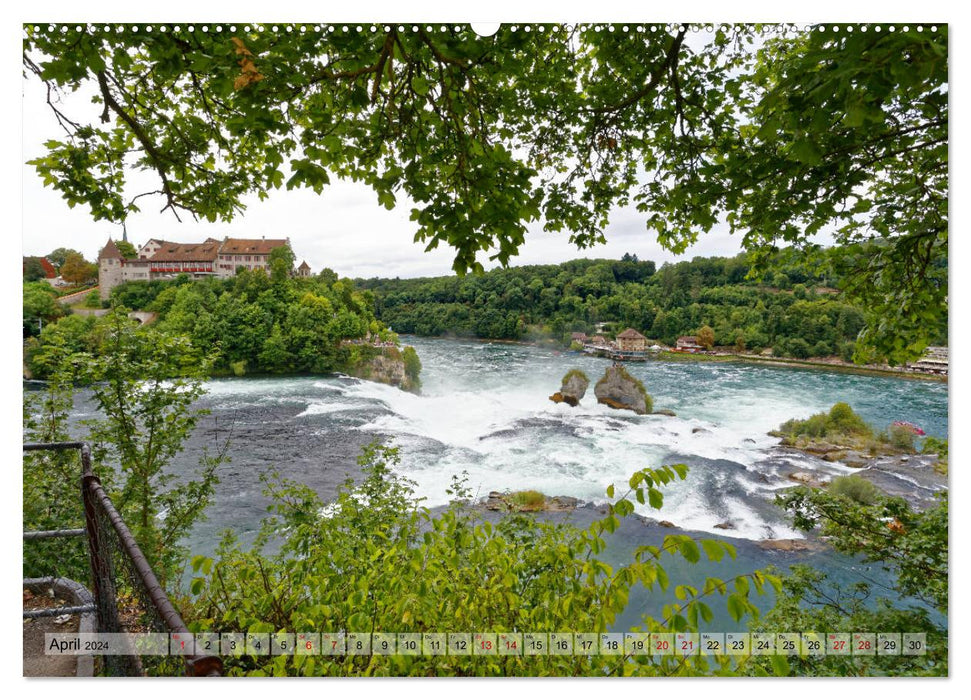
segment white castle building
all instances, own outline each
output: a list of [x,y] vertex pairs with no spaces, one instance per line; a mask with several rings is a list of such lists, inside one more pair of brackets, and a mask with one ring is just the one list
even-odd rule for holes
[[[192,278],[215,277],[223,278],[235,276],[238,268],[268,270],[270,252],[277,248],[290,245],[289,239],[245,239],[228,237],[220,241],[211,237],[200,243],[178,243],[152,238],[138,249],[136,258],[126,258],[111,238],[98,255],[100,296],[102,300],[108,299],[112,289],[123,282],[171,278],[184,273]],[[310,270],[305,261],[298,269],[297,274],[308,277]]]

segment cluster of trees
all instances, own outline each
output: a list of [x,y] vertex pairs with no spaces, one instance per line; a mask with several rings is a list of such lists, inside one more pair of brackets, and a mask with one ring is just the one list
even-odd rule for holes
[[[48,259],[63,279],[68,282],[75,285],[81,285],[96,279],[98,275],[98,269],[96,264],[86,260],[82,254],[75,250],[61,247],[56,249],[44,257]],[[24,273],[24,281],[29,282],[41,280],[47,276],[38,258],[30,258],[25,262]]]
[[[373,188],[379,204],[391,209],[403,193],[413,202],[414,240],[453,248],[455,271],[481,270],[483,253],[505,265],[519,252],[532,221],[584,248],[603,241],[611,211],[634,205],[659,243],[677,254],[716,226],[727,225],[761,261],[785,244],[812,250],[816,233],[828,229],[848,251],[841,262],[852,282],[846,290],[876,315],[863,335],[893,362],[912,360],[928,343],[926,327],[947,316],[948,168],[948,25],[868,25],[855,32],[836,25],[537,25],[529,33],[507,24],[487,38],[462,25],[288,26],[286,33],[256,24],[216,32],[169,24],[164,31],[128,31],[125,27],[25,25],[23,48],[24,75],[44,82],[49,95],[90,89],[103,111],[48,101],[66,136],[45,142],[45,152],[30,162],[47,185],[57,189],[71,206],[86,205],[94,218],[122,223],[148,196],[159,197],[164,210],[229,221],[241,212],[247,196],[267,197],[274,189],[308,187],[319,193],[336,178],[354,179]],[[126,188],[133,168],[149,171],[154,181],[137,195]]]
[[[203,516],[218,482],[218,466],[226,461],[225,446],[213,453],[202,450],[197,473],[176,477],[168,468],[199,420],[208,411],[197,406],[213,357],[185,337],[172,335],[151,326],[141,326],[119,308],[93,324],[94,317],[84,318],[91,331],[85,348],[79,349],[64,332],[47,336],[33,359],[45,369],[46,380],[41,389],[24,393],[24,442],[52,442],[83,439],[91,444],[95,470],[161,581],[176,588],[188,554],[183,539]],[[24,531],[84,526],[84,515],[78,490],[79,467],[75,452],[39,452],[24,453]],[[86,552],[75,540],[24,543],[24,576],[62,576],[86,583],[90,575]],[[73,393],[77,384],[90,385],[98,416],[72,426],[68,418],[74,407]],[[63,324],[82,317],[68,317]]]
[[69,313],[68,309],[58,303],[59,296],[56,290],[45,282],[37,281],[23,283],[22,301],[23,315],[23,334],[25,338],[39,335],[45,324],[49,324],[61,318]]
[[[287,250],[271,260],[271,272],[241,270],[234,278],[190,281],[186,276],[166,281],[128,282],[113,289],[110,301],[115,308],[147,310],[159,314],[153,325],[167,335],[187,338],[195,346],[215,350],[212,372],[217,374],[272,373],[322,373],[337,370],[349,371],[368,358],[369,346],[343,346],[340,341],[371,336],[378,340],[395,342],[396,338],[375,316],[373,298],[369,292],[356,291],[352,283],[327,270],[312,278],[290,278],[289,273],[292,256]],[[45,364],[43,348],[60,341],[77,351],[93,351],[106,321],[94,317],[70,316],[44,327],[44,331],[27,345],[26,360],[35,377],[45,378],[52,368]],[[414,357],[406,364],[416,376],[420,365]]]
[[[833,287],[838,281],[814,271],[799,261],[779,255],[764,283],[747,279],[750,267],[744,254],[731,258],[699,258],[660,267],[627,254],[620,260],[577,260],[558,264],[495,269],[479,276],[357,280],[358,286],[374,293],[377,314],[399,333],[517,339],[552,337],[567,344],[570,331],[593,333],[596,323],[607,323],[607,333],[631,327],[666,344],[674,344],[678,336],[694,334],[709,326],[712,344],[753,351],[771,347],[776,355],[798,357],[839,355],[848,360],[855,355],[857,337],[867,320],[863,310],[846,300]],[[934,340],[947,339],[944,325]]]

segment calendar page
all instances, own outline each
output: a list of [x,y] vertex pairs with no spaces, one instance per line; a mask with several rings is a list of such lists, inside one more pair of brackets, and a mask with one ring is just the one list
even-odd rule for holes
[[261,9],[255,15],[154,8],[151,21],[47,21],[32,7],[22,25],[23,677],[235,677],[947,677],[949,673],[949,207],[963,204],[949,189],[949,23],[934,6],[845,17],[836,6],[780,13],[817,21],[763,23],[748,11],[693,7],[557,10],[467,8],[430,14],[400,4],[373,18],[366,8]]

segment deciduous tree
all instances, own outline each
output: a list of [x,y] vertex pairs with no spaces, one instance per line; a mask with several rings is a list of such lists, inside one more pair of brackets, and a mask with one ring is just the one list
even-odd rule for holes
[[[927,344],[929,328],[947,314],[948,77],[946,25],[793,28],[725,24],[696,35],[686,26],[627,28],[618,25],[536,26],[529,32],[507,25],[487,39],[462,26],[390,25],[369,28],[295,26],[284,32],[251,25],[220,32],[169,26],[141,32],[128,27],[25,27],[25,72],[43,80],[54,94],[83,87],[94,92],[99,111],[68,110],[53,99],[49,103],[67,134],[31,162],[47,184],[60,190],[70,205],[85,204],[96,218],[122,222],[148,194],[160,196],[163,209],[226,221],[240,213],[246,195],[265,197],[276,188],[310,187],[319,193],[337,176],[370,185],[380,204],[392,209],[401,194],[411,198],[416,241],[453,247],[456,271],[480,270],[482,252],[505,264],[520,250],[529,224],[540,220],[547,231],[565,231],[582,248],[602,241],[611,210],[634,204],[662,245],[681,253],[704,232],[725,221],[763,264],[782,243],[813,249],[814,236],[826,231],[847,247],[840,266],[854,281],[851,291],[872,310],[861,338],[895,362],[911,358]],[[131,199],[123,191],[131,166],[153,172],[158,186]]]

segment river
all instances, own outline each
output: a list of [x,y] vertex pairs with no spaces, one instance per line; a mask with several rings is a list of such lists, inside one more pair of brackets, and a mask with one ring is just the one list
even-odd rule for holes
[[[948,387],[942,383],[758,364],[650,361],[627,366],[653,396],[655,409],[672,409],[678,416],[639,416],[596,404],[592,386],[610,364],[607,360],[524,345],[406,337],[423,362],[421,395],[413,395],[388,386],[345,377],[232,378],[209,381],[201,404],[210,410],[172,467],[183,475],[194,471],[202,448],[217,450],[229,439],[230,462],[221,469],[221,481],[207,520],[196,527],[188,544],[194,553],[212,553],[221,531],[231,528],[245,541],[253,536],[267,510],[258,474],[272,465],[288,477],[307,484],[328,500],[345,478],[358,474],[356,459],[362,446],[378,438],[401,447],[401,472],[417,483],[417,492],[430,506],[443,505],[452,476],[467,470],[471,488],[482,496],[493,490],[529,488],[599,503],[609,483],[621,486],[639,468],[681,462],[690,466],[688,480],[668,486],[662,512],[638,505],[641,514],[675,523],[679,529],[732,537],[741,550],[737,570],[806,560],[846,581],[872,577],[887,583],[877,567],[863,566],[832,553],[796,556],[760,550],[755,540],[803,537],[771,502],[775,492],[793,484],[786,476],[796,470],[835,475],[854,470],[781,448],[767,432],[789,418],[804,418],[844,400],[878,429],[903,419],[938,437],[947,437]],[[565,371],[578,366],[592,379],[587,395],[576,409],[549,401]],[[618,534],[614,558],[649,537],[631,523]],[[83,401],[79,418],[93,407]],[[717,574],[702,566],[696,575]],[[714,527],[727,521],[731,531]]]

